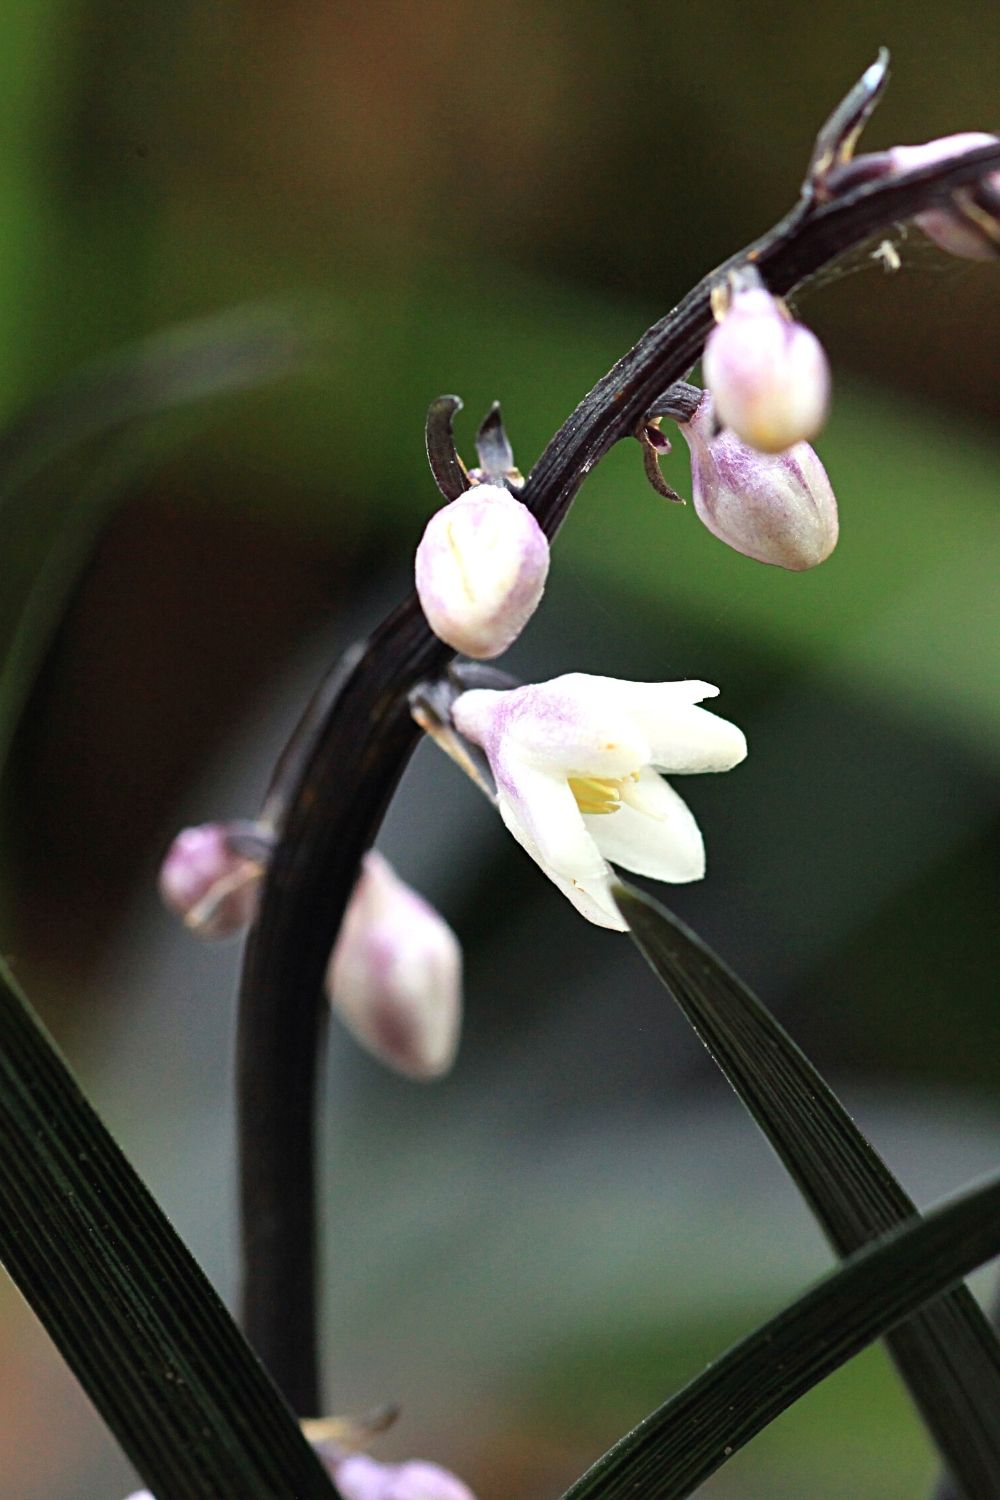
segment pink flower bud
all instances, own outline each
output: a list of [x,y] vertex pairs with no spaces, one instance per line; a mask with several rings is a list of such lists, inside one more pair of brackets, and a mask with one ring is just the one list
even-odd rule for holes
[[449,1071],[457,1049],[461,1015],[461,950],[455,935],[433,907],[397,877],[385,858],[372,851],[366,855],[327,971],[327,991],[334,1010],[361,1045],[390,1067],[414,1079],[429,1080]]
[[728,308],[706,342],[703,358],[704,382],[714,397],[719,420],[755,449],[768,453],[780,452],[820,431],[829,406],[830,378],[826,356],[817,338],[804,326],[791,320],[774,298],[762,286],[736,290]]
[[[964,194],[965,209],[940,207],[927,210],[917,215],[914,221],[927,236],[942,249],[958,257],[975,260],[990,260],[1000,255],[1000,224],[986,211],[977,212],[965,189]],[[897,146],[887,153],[894,171],[905,172],[931,165],[967,151],[997,143],[999,137],[983,132],[963,132],[915,146]],[[994,194],[1000,194],[1000,170],[987,175],[982,181]]]
[[[319,1445],[319,1455],[332,1475],[343,1500],[475,1500],[473,1493],[462,1481],[445,1469],[431,1462],[416,1460],[395,1464],[383,1464],[362,1453],[341,1458],[329,1454]],[[133,1493],[127,1500],[155,1500],[148,1490]]]
[[230,841],[234,834],[245,831],[248,825],[206,824],[182,830],[172,843],[161,865],[158,881],[161,897],[168,908],[182,917],[186,925],[199,936],[206,939],[225,938],[236,934],[248,926],[254,917],[264,864],[235,851]]
[[383,1464],[366,1455],[357,1454],[339,1460],[330,1465],[334,1480],[344,1500],[475,1500],[472,1491],[453,1474],[433,1463],[417,1460],[396,1464]]
[[416,553],[416,587],[427,622],[440,639],[471,658],[484,659],[498,656],[512,644],[536,609],[544,590],[549,566],[549,547],[544,534],[531,512],[504,487],[481,483],[438,511],[429,521]]
[[812,448],[804,441],[779,454],[764,454],[742,443],[732,431],[724,430],[713,437],[712,399],[706,393],[691,420],[680,426],[691,452],[694,509],[711,532],[739,552],[754,559],[792,570],[806,570],[825,560],[836,545],[839,528],[836,500],[824,467]]

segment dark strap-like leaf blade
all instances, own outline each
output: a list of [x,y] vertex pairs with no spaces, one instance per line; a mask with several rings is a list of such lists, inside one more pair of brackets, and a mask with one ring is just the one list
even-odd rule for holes
[[[916,1216],[918,1210],[812,1064],[759,999],[697,936],[646,894],[622,883],[615,890],[616,900],[642,953],[675,999],[784,1164],[839,1255],[850,1253],[890,1228]],[[959,1288],[893,1334],[888,1347],[952,1473],[970,1500],[995,1500],[1000,1494],[1000,1344],[984,1313],[966,1288]]]
[[685,1500],[746,1443],[799,1398],[860,1351],[1000,1251],[1000,1179],[994,1179],[921,1219],[914,1219],[846,1259],[837,1270],[728,1352],[624,1437],[567,1491],[562,1500]]
[[81,1093],[61,1057],[0,964],[0,1258],[157,1500],[333,1500],[337,1493],[283,1401],[211,1287]]

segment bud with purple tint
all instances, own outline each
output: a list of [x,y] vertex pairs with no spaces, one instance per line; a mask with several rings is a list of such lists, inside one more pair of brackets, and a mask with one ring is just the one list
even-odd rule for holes
[[531,512],[504,487],[480,483],[438,511],[429,521],[416,553],[416,586],[423,611],[432,630],[441,640],[471,658],[484,659],[498,656],[513,643],[537,607],[543,593],[549,566],[549,543]]
[[[319,1455],[332,1475],[343,1500],[475,1500],[474,1494],[465,1483],[445,1469],[429,1461],[415,1460],[392,1464],[381,1463],[362,1453],[341,1458],[324,1452],[323,1445],[318,1445]],[[153,1500],[151,1492],[144,1490],[131,1495],[128,1500]]]
[[[264,830],[247,823],[222,824],[214,823],[184,829],[172,842],[161,866],[158,879],[159,892],[166,906],[178,915],[197,936],[210,940],[232,936],[246,928],[254,918],[265,860],[268,837]],[[260,851],[260,857],[251,857],[239,842]]]
[[[976,186],[971,184],[954,195],[955,208],[935,207],[918,214],[914,221],[927,236],[942,249],[958,257],[974,260],[989,260],[1000,256],[1000,224],[995,211],[976,203]],[[1000,142],[997,136],[981,132],[963,132],[915,146],[898,146],[887,152],[893,171],[907,172],[944,161],[955,155]],[[994,171],[981,179],[980,188],[1000,200],[1000,171]]]
[[330,1465],[334,1480],[344,1500],[475,1500],[473,1493],[462,1481],[448,1471],[431,1462],[416,1460],[395,1464],[381,1463],[364,1454],[357,1454],[336,1461]]
[[690,421],[679,425],[691,452],[694,507],[707,529],[737,551],[762,562],[798,571],[813,567],[827,558],[837,543],[839,527],[836,500],[825,469],[813,449],[804,441],[779,454],[764,454],[744,444],[730,429],[715,433],[712,398],[706,392]]
[[782,305],[761,285],[737,285],[731,291],[726,308],[706,344],[702,361],[706,386],[713,394],[718,420],[755,449],[768,453],[780,452],[815,435],[823,426],[829,405],[830,375],[825,353],[812,331],[792,320]]
[[398,878],[387,861],[373,850],[366,855],[328,967],[326,986],[333,1009],[362,1046],[389,1067],[414,1079],[431,1080],[449,1071],[457,1049],[461,1017],[461,951],[457,938],[437,912],[419,895]]

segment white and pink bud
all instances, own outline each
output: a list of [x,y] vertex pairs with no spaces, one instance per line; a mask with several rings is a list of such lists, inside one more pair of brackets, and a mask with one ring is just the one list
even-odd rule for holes
[[473,1493],[466,1484],[444,1468],[428,1461],[416,1460],[393,1464],[381,1463],[365,1454],[355,1454],[330,1463],[331,1472],[343,1500],[475,1500]]
[[778,454],[763,453],[745,444],[728,428],[715,433],[712,398],[706,393],[690,421],[679,425],[691,452],[693,500],[697,515],[712,533],[735,550],[758,561],[796,571],[810,569],[826,559],[837,544],[839,529],[837,502],[824,467],[812,447],[803,441]]
[[[977,206],[974,199],[975,185],[971,184],[956,195],[955,208],[939,207],[926,210],[916,216],[914,222],[940,248],[958,257],[973,260],[989,260],[1000,256],[1000,224],[994,214]],[[1000,144],[1000,137],[983,132],[963,132],[914,146],[896,146],[887,153],[893,171],[907,172],[935,164],[979,147]],[[982,183],[993,195],[1000,195],[1000,170],[986,175]]]
[[[465,1483],[439,1465],[424,1460],[413,1460],[391,1464],[381,1463],[365,1454],[357,1454],[341,1457],[324,1450],[324,1444],[317,1444],[319,1456],[331,1474],[343,1500],[475,1500],[474,1494]],[[148,1489],[130,1495],[129,1500],[154,1500]]]
[[158,878],[159,892],[166,906],[182,918],[186,925],[201,938],[214,939],[231,937],[249,926],[255,915],[270,836],[254,824],[241,823],[227,824],[212,823],[183,829],[173,841],[161,865]]
[[830,376],[827,358],[819,341],[809,329],[791,319],[785,308],[761,285],[735,289],[706,344],[702,362],[706,386],[713,395],[718,420],[756,450],[776,454],[814,436],[825,423],[830,397]]
[[514,642],[537,607],[544,591],[549,565],[549,546],[543,531],[527,507],[500,485],[478,484],[437,512],[429,521],[416,552],[416,586],[423,611],[434,634],[458,651],[477,660],[498,656]]
[[373,850],[365,858],[328,967],[326,985],[332,1008],[361,1045],[386,1065],[413,1079],[429,1080],[447,1073],[453,1062],[458,1045],[462,1003],[462,961],[460,945],[451,929],[429,903],[398,878],[389,863]]

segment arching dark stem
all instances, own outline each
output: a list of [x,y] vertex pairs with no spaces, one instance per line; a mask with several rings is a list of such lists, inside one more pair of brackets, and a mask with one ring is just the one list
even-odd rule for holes
[[[370,846],[418,735],[406,701],[412,686],[445,670],[451,654],[429,633],[415,598],[410,598],[382,624],[296,746],[281,788],[281,834],[265,883],[259,917],[248,941],[241,984],[238,1059],[241,1218],[245,1267],[244,1322],[249,1337],[292,1405],[304,1416],[321,1410],[317,1359],[314,1099],[323,1026],[322,977],[363,852]],[[520,495],[553,538],[587,474],[619,439],[630,436],[659,393],[690,372],[711,325],[710,290],[728,269],[750,259],[774,294],[786,295],[824,266],[1000,166],[999,143],[899,177],[879,176],[828,202],[803,201],[778,226],[707,277],[641,339],[587,395],[544,450]],[[451,488],[457,483],[444,442],[434,454]]]

